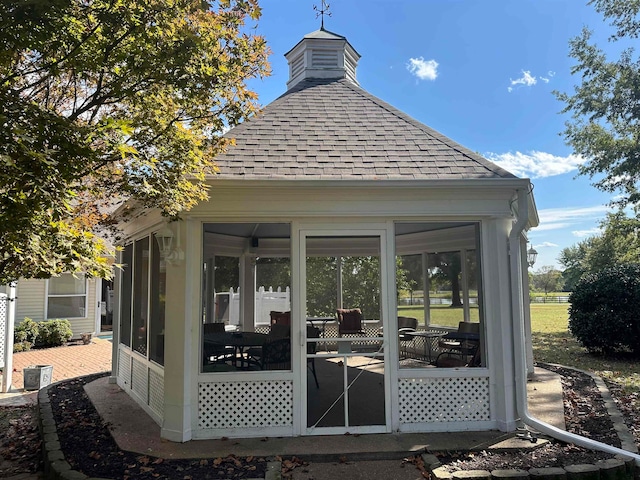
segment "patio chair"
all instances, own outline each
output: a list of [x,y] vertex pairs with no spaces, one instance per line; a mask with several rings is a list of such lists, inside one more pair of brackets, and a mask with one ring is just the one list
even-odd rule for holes
[[263,345],[260,360],[260,370],[287,370],[291,368],[291,342],[289,337],[285,337],[269,341]]
[[205,339],[203,346],[203,365],[206,365],[214,363],[225,362],[234,356],[235,352],[233,347],[215,344],[206,341],[206,336],[214,336],[217,334],[225,333],[225,324],[220,322],[208,323],[203,324],[203,332]]
[[357,307],[352,309],[337,309],[338,331],[338,336],[341,337],[344,335],[365,335],[365,332],[363,328],[363,316],[361,310]]
[[276,311],[271,311],[270,313],[271,325],[277,324],[286,325],[291,325],[291,312],[289,311],[284,312]]
[[[273,341],[279,339],[286,338],[290,337],[291,333],[291,326],[278,323],[275,323],[270,326],[270,330],[268,334],[268,342]],[[245,353],[250,363],[260,364],[263,353],[263,347],[250,347]]]
[[[407,348],[409,344],[412,344],[415,338],[411,333],[417,331],[418,319],[411,317],[398,316],[398,335],[400,348],[400,352],[401,358],[406,358],[408,352]],[[404,352],[404,357],[401,356]]]
[[[478,342],[470,340],[459,340],[443,338],[438,341],[438,348],[443,351],[439,356],[443,353],[447,354],[450,356],[458,356],[463,360],[465,360],[470,356],[474,355],[478,349]],[[476,322],[459,322],[458,329],[458,333],[474,333],[479,334],[480,328],[480,324]],[[466,361],[462,363],[467,363]]]
[[463,357],[453,356],[448,352],[443,352],[439,354],[434,363],[436,367],[445,368],[468,367],[481,367],[480,347],[476,345],[475,351],[471,357]]
[[[312,371],[317,388],[319,388],[319,383],[317,377],[315,365],[315,357],[307,357],[307,365]],[[320,334],[320,329],[314,326],[308,325],[307,328],[307,338],[319,338]],[[312,355],[316,353],[317,349],[317,342],[307,342],[307,355]]]

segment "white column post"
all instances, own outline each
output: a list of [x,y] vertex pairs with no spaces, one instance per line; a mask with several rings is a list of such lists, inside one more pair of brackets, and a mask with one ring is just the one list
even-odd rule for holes
[[167,262],[167,277],[165,337],[170,342],[165,349],[164,382],[164,412],[161,433],[162,437],[175,442],[186,442],[192,439],[192,405],[197,405],[197,398],[192,398],[192,379],[197,376],[197,369],[200,364],[200,349],[198,343],[200,336],[200,293],[202,245],[201,241],[202,235],[200,223],[190,220],[174,223],[173,227],[186,231],[185,259]]
[[12,282],[9,286],[6,299],[6,320],[4,346],[4,363],[1,390],[4,393],[9,392],[12,383],[13,361],[13,347],[16,303],[16,283]]

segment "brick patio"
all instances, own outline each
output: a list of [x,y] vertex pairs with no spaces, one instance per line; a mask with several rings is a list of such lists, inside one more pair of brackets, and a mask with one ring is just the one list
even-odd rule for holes
[[38,349],[13,354],[13,366],[12,385],[15,390],[23,390],[23,368],[33,365],[53,365],[53,382],[94,373],[110,371],[111,367],[112,345],[111,341],[98,338],[93,338],[90,344],[72,343],[66,346],[46,349]]

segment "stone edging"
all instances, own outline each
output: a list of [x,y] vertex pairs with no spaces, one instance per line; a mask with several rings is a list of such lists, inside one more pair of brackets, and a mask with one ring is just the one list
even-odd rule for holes
[[592,378],[602,398],[614,428],[620,440],[622,449],[634,453],[639,453],[634,438],[625,423],[622,415],[611,395],[610,391],[601,377],[590,372],[575,368],[557,364],[547,363],[549,365],[557,367],[576,371],[587,375]]
[[508,469],[488,471],[484,470],[463,470],[450,473],[442,466],[435,455],[429,454],[421,454],[426,468],[430,473],[432,480],[633,480],[640,480],[640,465],[636,465],[635,459],[627,457],[617,456],[611,459],[600,461],[594,464],[582,464],[567,466],[563,468],[558,467],[522,469]]

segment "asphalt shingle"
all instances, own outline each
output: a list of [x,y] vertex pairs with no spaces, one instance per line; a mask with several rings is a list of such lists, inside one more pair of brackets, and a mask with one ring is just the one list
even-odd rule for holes
[[229,131],[225,136],[236,139],[236,144],[215,159],[220,169],[219,178],[276,179],[314,178],[333,179],[453,179],[516,178],[514,175],[400,111],[347,80],[341,79],[314,79],[302,81],[266,107],[260,113]]

